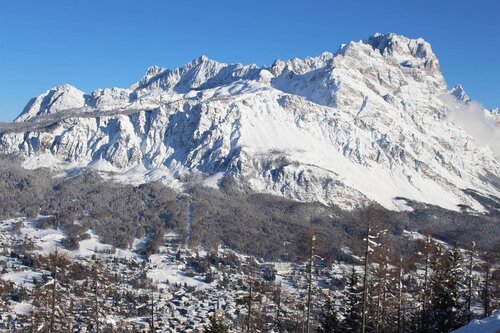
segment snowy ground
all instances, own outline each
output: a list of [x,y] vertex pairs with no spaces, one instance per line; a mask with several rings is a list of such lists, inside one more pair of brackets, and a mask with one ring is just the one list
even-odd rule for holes
[[500,332],[500,311],[497,311],[496,313],[489,317],[482,319],[478,320],[474,320],[467,325],[459,329],[452,332],[453,333],[496,333]]
[[[72,258],[88,258],[93,255],[102,256],[104,252],[114,252],[112,256],[118,258],[135,258],[140,259],[140,255],[136,251],[144,243],[144,239],[135,239],[133,246],[129,249],[113,249],[113,246],[101,242],[96,234],[91,230],[87,231],[92,238],[80,241],[79,249],[70,251],[61,246],[61,240],[65,237],[64,232],[60,229],[38,229],[36,220],[28,220],[24,218],[16,218],[3,221],[0,221],[0,230],[3,239],[9,237],[11,242],[23,240],[33,242],[34,246],[34,252],[40,254],[47,255],[56,248],[61,252]],[[212,286],[194,278],[190,278],[186,276],[178,271],[181,267],[167,263],[164,259],[165,255],[157,255],[151,256],[151,262],[154,268],[147,274],[156,282],[164,282],[168,280],[172,283],[185,283],[189,286],[194,286],[200,288],[204,288]],[[1,279],[11,281],[17,284],[30,284],[34,277],[39,278],[42,274],[29,270],[19,270],[6,273],[1,275]],[[15,223],[22,223],[21,227],[17,233],[12,234],[11,229]],[[166,247],[161,249],[167,251]]]

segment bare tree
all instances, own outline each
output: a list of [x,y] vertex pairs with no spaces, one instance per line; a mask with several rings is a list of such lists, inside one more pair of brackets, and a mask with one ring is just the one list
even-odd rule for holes
[[306,327],[306,332],[309,333],[310,331],[310,324],[311,308],[312,286],[312,282],[313,266],[314,258],[315,242],[316,238],[314,234],[313,234],[311,238],[310,254],[308,266],[308,287],[307,306]]

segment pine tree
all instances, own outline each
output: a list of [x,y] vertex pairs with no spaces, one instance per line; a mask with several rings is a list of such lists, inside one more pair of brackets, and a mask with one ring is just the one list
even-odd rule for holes
[[47,319],[48,317],[48,312],[46,304],[47,299],[46,290],[37,284],[32,291],[31,306],[29,322],[27,333],[28,332],[32,333],[37,332],[44,332],[48,331]]
[[[383,239],[384,232],[381,232],[374,236],[371,236],[372,262],[371,272],[369,277],[368,300],[367,326],[371,326],[375,332],[383,332],[388,324],[388,320],[391,316],[390,309],[390,301],[393,296],[395,280],[393,269],[388,262],[392,262],[391,243],[388,239]],[[378,240],[377,244],[374,240]]]
[[362,317],[361,313],[362,309],[361,302],[362,304],[362,293],[361,289],[359,285],[359,280],[358,275],[353,266],[352,271],[350,277],[349,275],[348,284],[346,290],[345,302],[346,306],[345,318],[343,326],[345,332],[359,332],[361,328],[361,323]]
[[156,315],[155,310],[155,294],[154,294],[157,287],[154,283],[150,287],[150,306],[150,331],[152,332],[156,332],[155,319]]
[[87,315],[87,325],[92,328],[93,332],[101,332],[103,329],[103,319],[109,310],[106,307],[106,299],[114,293],[116,284],[113,280],[117,278],[105,271],[103,262],[95,256],[92,256],[92,261],[87,274],[85,283],[83,286],[84,290],[82,292],[87,295],[84,302],[85,304]]
[[397,272],[397,284],[396,282],[397,290],[397,320],[396,318],[397,324],[397,332],[399,333],[403,329],[405,320],[404,318],[403,307],[404,309],[403,302],[404,304],[403,296],[404,298],[403,289],[403,275],[402,262],[402,258],[400,258],[398,267]]
[[429,235],[426,239],[422,245],[423,259],[424,259],[423,266],[424,273],[422,279],[422,285],[420,294],[421,302],[421,312],[419,326],[419,332],[426,332],[430,325],[429,313],[429,309],[431,301],[430,275],[431,267],[431,254],[433,251],[433,244]]
[[369,261],[370,245],[369,247],[370,241],[370,234],[371,230],[370,223],[370,216],[368,216],[367,223],[366,233],[364,241],[365,243],[365,248],[363,268],[364,268],[363,277],[362,289],[361,312],[362,312],[361,317],[361,329],[362,333],[366,333],[366,328],[368,300],[368,273]]
[[427,309],[428,313],[428,326],[423,328],[425,332],[443,332],[442,328],[447,319],[449,304],[448,305],[449,299],[446,287],[445,287],[447,276],[446,277],[448,267],[446,262],[446,258],[443,247],[438,244],[434,250],[430,261],[431,273],[430,278],[431,300],[429,308]]
[[332,300],[328,297],[325,302],[321,311],[319,321],[319,327],[318,332],[323,333],[328,333],[341,332],[340,323],[336,312],[333,306]]
[[363,270],[362,291],[361,308],[361,332],[364,333],[367,331],[368,323],[373,318],[373,313],[369,313],[370,303],[374,295],[369,295],[372,291],[369,284],[371,278],[370,275],[370,268],[373,260],[372,257],[372,252],[382,244],[373,241],[385,234],[386,230],[381,231],[374,233],[374,230],[380,229],[381,220],[380,211],[374,206],[369,206],[363,215],[366,223],[365,236],[363,240],[364,241]]
[[486,262],[484,266],[484,277],[482,282],[481,291],[481,298],[483,310],[483,317],[487,317],[491,315],[491,265],[487,259]]
[[431,278],[432,290],[432,300],[430,317],[433,325],[429,330],[433,332],[448,332],[463,325],[463,309],[459,299],[460,283],[462,277],[461,256],[457,246],[449,253],[444,251],[442,247],[438,246],[432,262],[433,274]]
[[467,318],[467,322],[470,322],[472,319],[472,305],[474,293],[473,290],[473,284],[474,276],[473,278],[474,256],[474,250],[475,244],[476,243],[472,242],[468,252],[468,260],[467,285],[467,307],[466,312]]
[[247,265],[248,271],[247,279],[248,283],[248,288],[249,294],[247,302],[248,302],[248,308],[246,320],[246,332],[248,333],[253,330],[254,323],[253,312],[252,314],[253,309],[253,305],[255,297],[255,278],[254,273],[255,258],[251,257],[248,261]]
[[311,322],[310,318],[311,316],[312,287],[313,281],[312,282],[313,277],[312,276],[314,260],[315,235],[313,234],[311,238],[310,253],[309,261],[308,266],[308,288],[307,307],[306,328],[306,332],[308,333],[310,332]]
[[463,288],[464,290],[464,283],[463,283],[465,275],[463,264],[463,258],[456,243],[448,257],[448,273],[447,285],[450,301],[452,315],[450,319],[450,325],[452,329],[458,328],[466,324],[465,305],[463,302],[464,296]]

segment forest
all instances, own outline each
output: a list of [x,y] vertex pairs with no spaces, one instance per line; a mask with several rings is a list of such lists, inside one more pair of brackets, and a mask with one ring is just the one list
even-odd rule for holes
[[[78,171],[65,177],[56,177],[47,169],[27,170],[21,167],[18,159],[6,156],[0,159],[0,219],[22,216],[30,217],[45,216],[42,227],[52,226],[63,229],[67,235],[65,245],[69,248],[77,246],[77,240],[85,236],[86,230],[91,229],[101,237],[102,241],[120,248],[130,247],[134,239],[147,237],[149,245],[143,250],[149,254],[154,253],[164,233],[175,232],[185,236],[188,217],[188,208],[191,204],[189,240],[191,246],[201,245],[211,249],[221,244],[240,252],[269,260],[281,259],[290,261],[301,260],[304,252],[302,239],[313,228],[318,239],[317,251],[327,259],[350,260],[341,249],[346,246],[356,248],[358,239],[364,234],[366,207],[352,210],[343,210],[334,206],[326,206],[318,203],[300,202],[265,194],[255,193],[240,187],[231,175],[224,178],[219,190],[189,184],[183,192],[178,192],[158,182],[148,183],[136,186],[105,180],[93,170]],[[497,231],[500,220],[500,198],[485,198],[476,193],[477,199],[490,211],[485,214],[451,211],[434,206],[408,201],[413,210],[398,212],[387,210],[375,203],[369,206],[377,211],[383,226],[393,238],[400,238],[405,230],[418,232],[452,244],[467,246],[474,240],[478,249],[484,251],[499,251],[500,235]],[[410,254],[413,250],[411,242],[401,242],[400,250]]]

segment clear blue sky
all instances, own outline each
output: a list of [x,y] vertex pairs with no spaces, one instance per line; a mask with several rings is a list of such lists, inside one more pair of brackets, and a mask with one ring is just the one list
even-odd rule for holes
[[332,0],[282,1],[278,0],[226,1],[170,1],[86,0],[42,1],[0,0],[0,121],[11,121],[19,114],[29,99],[56,85],[69,83],[88,93],[97,88],[112,87],[127,87],[139,79],[149,66],[177,67],[202,54],[221,62],[269,65],[277,58],[284,59],[317,55],[324,51],[336,51],[340,43],[364,39],[376,32],[394,32],[412,37],[422,37],[431,43],[441,63],[441,67],[449,86],[460,82],[472,98],[491,108],[500,105],[500,0],[444,0],[394,1]]

